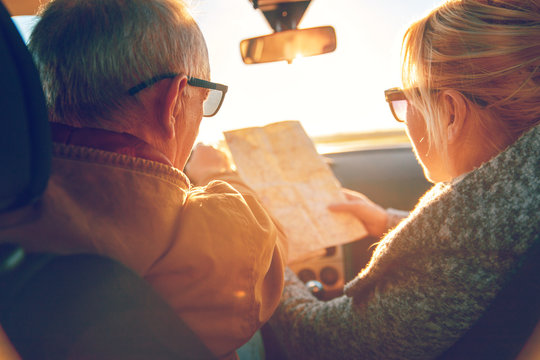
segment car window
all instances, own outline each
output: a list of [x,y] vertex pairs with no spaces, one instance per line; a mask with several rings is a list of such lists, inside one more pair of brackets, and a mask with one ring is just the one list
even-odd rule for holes
[[[386,0],[382,1],[366,0],[312,0],[298,28],[332,25],[336,30],[337,48],[333,53],[318,56],[296,59],[291,65],[284,62],[250,65],[245,65],[241,59],[239,44],[242,39],[269,34],[273,32],[260,11],[254,9],[249,0],[190,0],[189,4],[193,15],[203,31],[209,49],[212,80],[230,86],[222,107],[215,117],[204,119],[201,125],[198,141],[213,143],[221,141],[223,131],[244,127],[257,126],[284,120],[299,120],[309,135],[315,138],[336,138],[336,134],[348,141],[365,138],[366,133],[404,128],[393,119],[384,98],[384,89],[401,85],[400,70],[400,55],[402,35],[409,24],[437,5],[442,0]],[[15,17],[15,22],[26,39],[35,20],[30,17]],[[407,141],[405,136],[389,136],[387,140],[400,142]]]
[[24,15],[20,16],[16,16],[12,17],[12,19],[20,34],[24,41],[27,43],[33,27],[38,20],[39,19],[35,16],[31,15]]
[[404,129],[393,118],[384,99],[384,89],[401,85],[400,68],[401,41],[405,30],[412,21],[419,18],[441,1],[427,0],[402,1],[398,0],[313,0],[300,23],[300,28],[328,25],[335,27],[337,38],[337,48],[334,53],[295,60],[290,65],[285,62],[250,65],[242,63],[238,43],[243,39],[271,33],[271,29],[261,13],[254,9],[249,0],[191,0],[193,14],[207,39],[213,81],[229,84],[229,90],[222,108],[214,118],[204,119],[200,131],[199,140],[212,142],[220,138],[222,131],[241,127],[256,126],[283,120],[299,120],[310,136],[332,135],[338,133],[349,134],[399,128]]

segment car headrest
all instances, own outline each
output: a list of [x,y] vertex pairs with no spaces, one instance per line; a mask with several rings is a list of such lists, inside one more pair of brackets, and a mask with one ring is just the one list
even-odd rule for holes
[[50,172],[51,156],[51,141],[45,101],[38,73],[29,52],[4,5],[0,1],[0,169],[0,212],[14,210],[27,205],[37,200],[46,187]]

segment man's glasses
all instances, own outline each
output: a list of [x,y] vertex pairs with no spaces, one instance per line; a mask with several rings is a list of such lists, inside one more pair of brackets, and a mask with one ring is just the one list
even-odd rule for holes
[[210,90],[207,97],[203,104],[203,116],[208,117],[214,116],[219,110],[223,102],[226,92],[227,94],[228,86],[192,77],[188,77],[188,84],[192,86],[208,89]]
[[397,121],[402,123],[406,121],[407,113],[408,102],[404,94],[403,90],[396,88],[392,88],[385,91],[385,98],[389,105],[391,111],[394,117]]
[[[222,104],[228,89],[228,86],[192,77],[188,77],[187,83],[192,86],[208,89],[209,92],[207,97],[203,104],[203,117],[209,117],[214,116],[219,110]],[[161,80],[169,78],[173,78],[179,75],[175,73],[170,73],[166,74],[160,75],[139,84],[129,89],[128,94],[132,96],[146,88],[151,86]]]

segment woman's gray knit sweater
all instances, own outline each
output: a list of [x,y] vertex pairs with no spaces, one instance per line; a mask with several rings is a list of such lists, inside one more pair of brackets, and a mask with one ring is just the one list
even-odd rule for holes
[[289,269],[286,275],[286,284],[281,303],[271,322],[292,359],[433,359],[450,347],[479,317],[493,299],[531,245],[540,240],[540,126],[536,126],[506,150],[466,176],[456,184],[438,184],[425,194],[410,216],[384,237],[377,247],[369,265],[354,279],[345,286],[345,295],[328,302],[321,302],[314,298]]

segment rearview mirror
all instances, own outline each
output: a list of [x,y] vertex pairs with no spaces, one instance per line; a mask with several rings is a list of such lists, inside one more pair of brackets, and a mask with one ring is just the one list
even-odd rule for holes
[[334,28],[329,26],[311,28],[288,30],[274,33],[270,35],[262,36],[243,40],[240,44],[240,49],[243,60],[245,64],[253,64],[280,61],[286,61],[290,64],[296,57],[305,57],[323,54],[333,52],[336,48],[336,37]]

